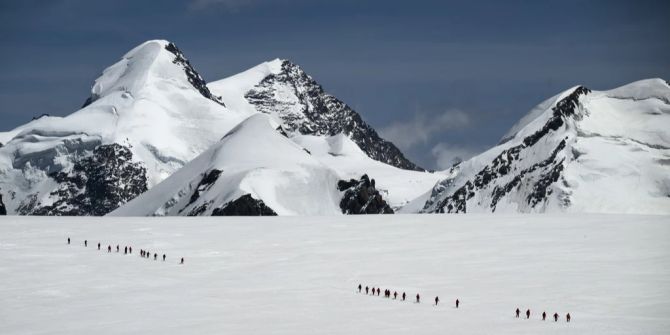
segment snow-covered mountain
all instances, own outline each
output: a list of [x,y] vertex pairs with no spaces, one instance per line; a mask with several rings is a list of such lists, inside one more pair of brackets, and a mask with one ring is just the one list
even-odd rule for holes
[[624,213],[670,213],[670,85],[659,78],[635,82],[609,91],[592,91],[582,86],[572,88],[541,103],[507,133],[499,145],[446,171],[450,176],[437,184],[430,192],[420,197],[404,209],[430,213],[497,212],[601,212]]
[[374,129],[363,121],[359,114],[337,98],[325,92],[322,87],[298,66],[286,60],[277,59],[259,65],[235,76],[218,81],[213,82],[208,85],[212,92],[221,96],[233,109],[251,112],[260,112],[272,115],[283,122],[286,131],[291,134],[306,135],[329,136],[344,134],[360,147],[366,155],[378,161],[404,169],[413,170],[424,170],[408,160],[396,146],[380,137]]
[[[42,116],[9,132],[0,133],[0,192],[9,214],[64,215],[104,215],[158,184],[221,139],[228,131],[253,114],[265,113],[281,124],[280,128],[290,135],[309,134],[323,136],[336,136],[341,133],[365,147],[367,156],[409,169],[420,169],[405,158],[394,145],[380,138],[372,128],[363,122],[359,115],[334,97],[323,92],[320,86],[294,64],[278,60],[262,64],[240,74],[217,82],[210,88],[178,48],[168,41],[151,40],[126,53],[120,61],[106,69],[93,85],[90,96],[80,110],[66,117]],[[366,171],[356,168],[357,181]],[[381,163],[387,169],[397,170]]]
[[[112,216],[183,215],[331,215],[371,209],[375,213],[393,213],[379,194],[374,194],[374,180],[363,185],[341,181],[336,173],[313,157],[311,153],[287,138],[279,126],[267,115],[257,113],[241,123],[228,133],[218,143],[207,150],[163,182],[110,214]],[[364,202],[357,207],[347,201],[356,202],[358,196],[362,194],[362,186],[366,192]]]
[[508,132],[499,145],[446,171],[428,173],[411,162],[391,143],[384,140],[352,109],[328,93],[298,66],[284,59],[266,62],[234,76],[207,84],[173,43],[153,39],[129,51],[119,62],[107,68],[95,82],[83,108],[66,117],[42,116],[10,131],[0,133],[0,213],[47,215],[104,215],[118,208],[114,215],[221,215],[242,214],[315,215],[404,212],[601,212],[670,213],[670,86],[661,79],[642,80],[610,91],[595,92],[579,85],[540,104]]
[[68,215],[103,215],[157,184],[213,144],[248,115],[226,108],[221,99],[210,92],[204,81],[174,44],[160,40],[146,42],[130,51],[119,61],[106,69],[93,85],[91,94],[81,110],[65,117],[42,117],[8,132],[0,133],[0,143],[5,144],[0,150],[0,192],[9,214]]

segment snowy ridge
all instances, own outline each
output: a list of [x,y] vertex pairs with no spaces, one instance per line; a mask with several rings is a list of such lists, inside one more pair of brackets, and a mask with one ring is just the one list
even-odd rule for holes
[[670,135],[667,130],[670,126],[670,88],[665,80],[651,79],[636,82],[610,91],[594,92],[581,86],[566,91],[542,103],[510,130],[499,145],[463,163],[449,171],[450,176],[437,184],[425,199],[421,212],[559,212],[670,213]]
[[255,114],[230,131],[221,141],[203,153],[162,183],[110,214],[114,216],[179,215],[211,215],[225,208],[225,205],[247,195],[262,202],[278,215],[325,215],[342,214],[338,205],[341,196],[337,188],[337,175],[312,157],[309,153],[275,130],[277,125],[267,115]]
[[402,169],[371,159],[347,136],[341,134],[328,137],[309,135],[297,135],[291,138],[295,142],[309,151],[313,157],[336,172],[341,180],[359,179],[362,175],[367,174],[376,181],[376,188],[383,194],[384,198],[392,208],[399,209],[428,190],[447,175],[440,172],[434,173]]

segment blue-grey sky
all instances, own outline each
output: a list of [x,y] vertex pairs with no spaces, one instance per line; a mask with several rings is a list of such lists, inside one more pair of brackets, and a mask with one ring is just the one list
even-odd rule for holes
[[654,77],[670,78],[670,1],[602,1],[572,0],[550,1],[446,1],[282,0],[102,1],[80,0],[0,0],[0,131],[9,130],[41,114],[66,115],[80,108],[94,79],[132,47],[148,39],[163,38],[175,42],[207,81],[223,78],[273,58],[287,58],[300,65],[330,92],[356,109],[364,119],[397,144],[412,160],[428,168],[447,167],[455,156],[466,157],[494,145],[511,126],[538,102],[579,83],[594,89],[607,89],[640,79]]

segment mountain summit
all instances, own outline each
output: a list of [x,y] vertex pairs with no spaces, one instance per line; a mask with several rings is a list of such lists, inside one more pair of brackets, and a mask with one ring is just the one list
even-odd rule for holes
[[204,97],[224,106],[220,97],[214,96],[208,89],[207,84],[201,76],[193,67],[183,53],[174,43],[163,40],[150,40],[136,47],[124,55],[120,61],[107,68],[100,77],[96,79],[91,91],[91,95],[82,106],[85,107],[102,97],[119,91],[126,92],[137,92],[150,87],[152,83],[161,80],[173,81],[177,85],[184,86],[188,83]]
[[427,197],[421,211],[457,213],[472,212],[558,212],[665,213],[670,212],[670,95],[670,85],[660,78],[635,82],[609,91],[594,91],[582,86],[572,88],[540,104],[508,132],[499,145],[446,171],[450,176],[436,185]]
[[[286,131],[292,134],[301,135],[332,136],[343,133],[355,143],[371,158],[402,169],[415,170],[424,170],[405,157],[395,145],[381,138],[373,128],[363,121],[360,115],[340,100],[324,91],[320,85],[297,65],[287,60],[278,59],[262,64],[236,76],[208,84],[212,91],[223,96],[227,102],[228,92],[237,92],[237,96],[230,99],[237,100],[238,106],[271,115],[282,121]],[[239,83],[245,82],[244,89],[240,92]],[[245,101],[238,101],[242,96]]]
[[248,115],[227,109],[221,99],[210,92],[205,83],[183,54],[173,43],[161,40],[152,40],[139,45],[127,53],[116,63],[107,68],[95,82],[83,108],[65,117],[42,117],[9,132],[0,134],[0,140],[4,145],[0,150],[0,190],[9,213],[49,215],[103,215],[157,184],[214,143]]

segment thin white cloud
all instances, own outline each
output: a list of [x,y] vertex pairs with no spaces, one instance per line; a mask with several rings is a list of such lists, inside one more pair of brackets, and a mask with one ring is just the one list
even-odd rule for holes
[[464,127],[470,124],[470,119],[467,114],[459,110],[450,110],[438,115],[427,115],[423,113],[415,113],[413,120],[398,121],[380,130],[380,134],[386,139],[391,141],[402,150],[407,150],[419,144],[426,144],[437,134],[446,130]]
[[457,163],[468,159],[479,153],[479,151],[471,148],[469,148],[451,145],[444,143],[437,143],[431,150],[431,154],[435,160],[436,165],[439,170],[444,170],[449,168]]

